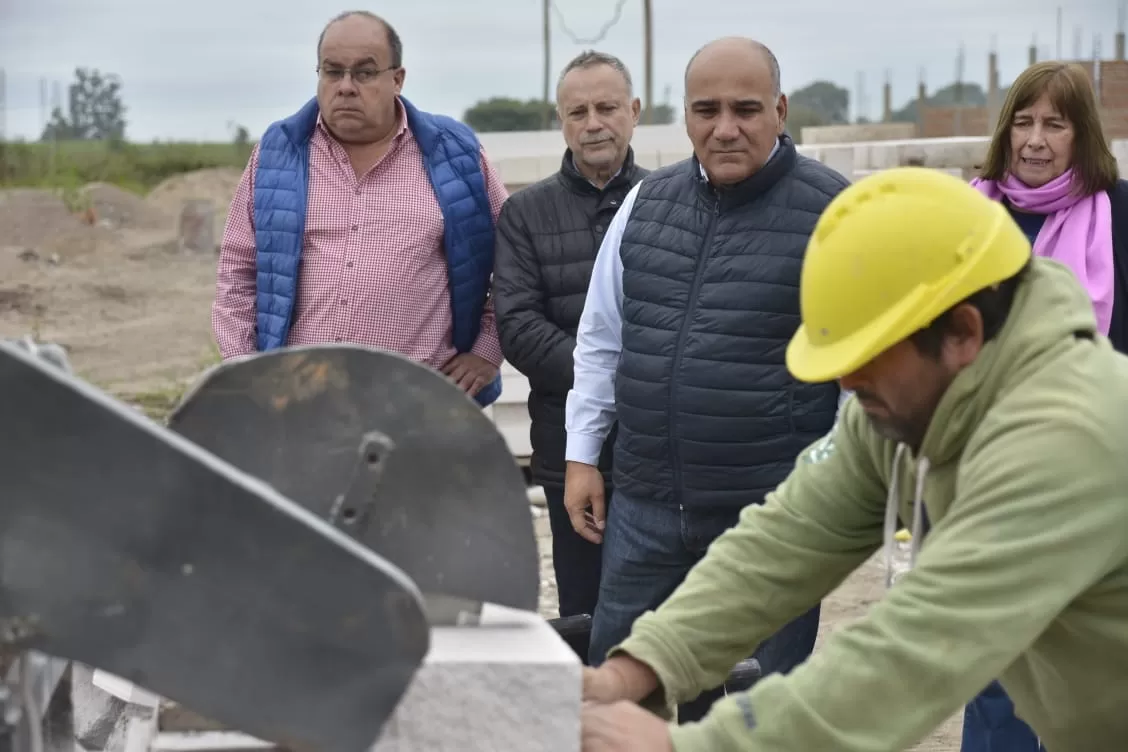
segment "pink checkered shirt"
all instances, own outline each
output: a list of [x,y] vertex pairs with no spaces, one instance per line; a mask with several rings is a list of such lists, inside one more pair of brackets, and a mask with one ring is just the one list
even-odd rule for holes
[[[358,180],[345,151],[319,120],[311,141],[309,197],[297,299],[287,345],[345,342],[391,350],[440,370],[457,353],[452,344],[452,316],[447,266],[443,248],[444,220],[424,166],[422,155],[399,106],[399,130],[385,156]],[[257,145],[232,201],[222,241],[212,322],[221,356],[229,358],[254,352],[256,299],[253,181],[258,161]],[[498,366],[503,360],[491,300],[487,302],[479,334],[471,352]],[[507,197],[506,188],[482,152],[482,166],[494,221]]]

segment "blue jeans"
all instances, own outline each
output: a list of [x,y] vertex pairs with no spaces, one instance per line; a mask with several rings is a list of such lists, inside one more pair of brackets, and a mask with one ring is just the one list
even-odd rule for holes
[[1046,752],[1034,732],[1021,720],[1015,716],[1013,703],[997,681],[992,683],[965,707],[961,752]]
[[[608,651],[627,637],[635,619],[648,610],[656,608],[679,586],[689,571],[703,556],[714,539],[738,521],[740,509],[686,510],[640,501],[616,492],[609,506],[604,535],[600,590],[593,621],[589,659],[592,666],[601,664]],[[809,657],[813,651],[819,626],[820,607],[817,603],[811,610],[796,619],[760,645],[753,656],[759,661],[763,674],[786,673]],[[723,695],[723,687],[705,693],[692,704],[679,709],[679,720],[684,722],[703,716],[713,701]]]

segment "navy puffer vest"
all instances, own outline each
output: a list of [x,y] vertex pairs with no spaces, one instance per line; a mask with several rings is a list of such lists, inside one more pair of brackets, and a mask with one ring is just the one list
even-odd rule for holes
[[784,135],[776,154],[759,172],[736,186],[716,191],[702,176],[696,158],[656,171],[643,180],[620,247],[623,264],[623,345],[616,386],[618,433],[614,458],[615,488],[630,497],[665,504],[704,507],[739,507],[758,502],[788,475],[799,452],[832,428],[840,392],[836,383],[805,385],[792,378],[785,365],[786,344],[800,324],[799,278],[806,245],[818,218],[831,199],[849,183],[841,175],[815,161],[798,155],[790,138]]

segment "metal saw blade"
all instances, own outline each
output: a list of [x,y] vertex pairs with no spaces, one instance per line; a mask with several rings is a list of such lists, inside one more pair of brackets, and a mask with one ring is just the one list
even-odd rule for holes
[[405,573],[262,482],[80,380],[18,348],[0,342],[0,644],[9,650],[33,649],[100,667],[220,722],[296,750],[347,752],[370,747],[405,693],[430,646],[422,596]]
[[[523,475],[502,435],[472,399],[438,372],[398,354],[351,345],[327,345],[282,349],[224,362],[206,374],[169,419],[171,429],[276,488],[282,494],[327,519],[406,572],[428,599],[445,596],[535,611],[538,605],[539,560]],[[441,604],[427,608],[430,616],[457,612]]]

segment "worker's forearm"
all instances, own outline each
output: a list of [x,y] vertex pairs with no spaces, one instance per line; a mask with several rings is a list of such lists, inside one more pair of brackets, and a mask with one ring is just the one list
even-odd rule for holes
[[604,668],[617,674],[621,683],[624,698],[637,703],[648,697],[661,687],[657,676],[653,670],[646,664],[629,655],[621,655],[609,659],[603,664]]

